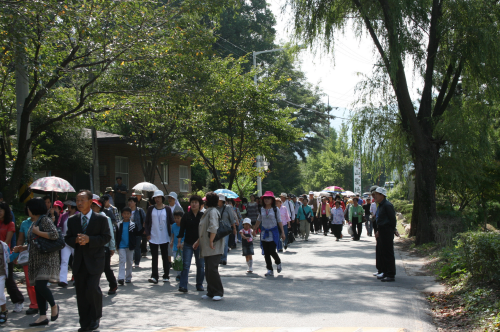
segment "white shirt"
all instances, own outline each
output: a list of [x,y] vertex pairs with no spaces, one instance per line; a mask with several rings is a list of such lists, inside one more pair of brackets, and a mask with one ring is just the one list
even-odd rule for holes
[[283,205],[287,208],[289,215],[291,218],[291,220],[295,220],[295,209],[294,202],[293,202],[290,200],[285,200],[283,203]]
[[377,208],[376,203],[374,202],[372,203],[371,204],[370,209],[370,213],[374,215],[375,216]]
[[155,207],[152,211],[151,240],[150,238],[149,242],[157,245],[166,243],[170,242],[170,238],[168,232],[166,208],[159,210]]

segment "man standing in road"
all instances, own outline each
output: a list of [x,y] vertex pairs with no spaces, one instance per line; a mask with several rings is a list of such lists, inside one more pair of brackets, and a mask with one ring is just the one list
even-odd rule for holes
[[126,185],[122,183],[122,177],[119,176],[115,178],[117,183],[116,183],[113,188],[115,195],[114,201],[116,206],[121,213],[122,210],[126,204],[126,199],[127,189]]
[[386,198],[386,188],[378,187],[373,194],[375,202],[378,204],[376,221],[377,223],[377,231],[375,235],[378,240],[380,267],[382,273],[376,276],[384,282],[391,282],[395,281],[396,268],[395,264],[394,245],[394,236],[396,233],[396,215],[394,207]]
[[80,327],[79,332],[96,330],[99,326],[99,321],[102,316],[102,293],[99,285],[101,276],[104,271],[105,263],[105,246],[111,239],[111,235],[107,218],[102,215],[94,213],[91,208],[93,194],[87,190],[82,190],[77,194],[76,203],[81,214],[71,216],[68,220],[65,241],[68,245],[74,248],[73,271],[75,278],[75,286],[78,310],[80,318]]

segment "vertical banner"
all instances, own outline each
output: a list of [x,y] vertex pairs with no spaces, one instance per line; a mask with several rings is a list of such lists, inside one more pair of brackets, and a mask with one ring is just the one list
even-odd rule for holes
[[361,191],[361,163],[361,155],[359,150],[355,151],[353,166],[354,184],[354,192],[362,194]]

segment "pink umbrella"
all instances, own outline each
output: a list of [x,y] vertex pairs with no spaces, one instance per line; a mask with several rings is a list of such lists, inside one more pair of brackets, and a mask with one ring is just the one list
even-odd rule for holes
[[344,189],[338,186],[330,186],[325,188],[321,191],[328,191],[343,192],[344,190]]
[[32,183],[29,187],[33,190],[38,190],[48,192],[75,192],[75,189],[71,186],[69,182],[59,177],[52,176],[50,177],[45,177],[38,179]]

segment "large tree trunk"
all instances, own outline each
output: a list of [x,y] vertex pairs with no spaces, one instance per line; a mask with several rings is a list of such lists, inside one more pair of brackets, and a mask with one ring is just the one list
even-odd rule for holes
[[415,197],[411,225],[410,235],[416,236],[416,245],[427,243],[434,241],[433,227],[436,217],[436,199],[435,195],[438,154],[438,149],[430,141],[427,147],[419,147],[414,149],[415,183]]

